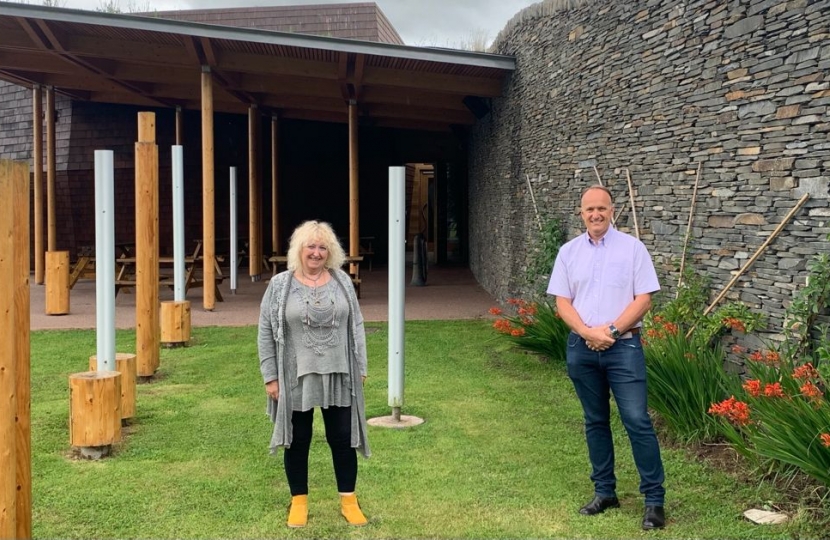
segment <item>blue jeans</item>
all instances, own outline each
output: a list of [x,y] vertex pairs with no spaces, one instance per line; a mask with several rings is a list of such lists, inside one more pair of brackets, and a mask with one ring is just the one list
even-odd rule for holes
[[658,441],[647,408],[647,393],[645,360],[639,334],[627,339],[619,339],[608,349],[602,352],[591,351],[580,336],[572,332],[569,336],[567,350],[567,369],[583,408],[587,443],[592,469],[591,479],[594,483],[596,495],[602,497],[616,496],[616,478],[614,470],[614,449],[610,423],[610,390],[614,396],[621,419],[631,443],[634,460],[640,475],[640,492],[645,494],[645,505],[663,505],[665,491],[663,487],[664,473]]

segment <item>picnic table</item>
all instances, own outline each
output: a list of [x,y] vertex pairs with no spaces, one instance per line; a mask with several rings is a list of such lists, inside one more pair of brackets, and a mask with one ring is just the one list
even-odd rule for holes
[[[346,256],[343,267],[348,267],[347,272],[349,273],[356,291],[358,299],[360,297],[360,288],[361,280],[359,272],[359,264],[364,260],[364,256]],[[266,260],[271,264],[272,276],[276,275],[278,273],[280,266],[287,267],[287,256],[273,255]]]
[[[119,254],[115,260],[115,290],[116,296],[121,289],[135,287],[136,283],[136,258],[131,247],[135,244],[116,244]],[[204,286],[204,281],[197,273],[198,266],[203,261],[201,240],[197,240],[194,251],[184,259],[185,269],[185,289],[186,293],[191,288]],[[95,279],[95,256],[92,252],[85,250],[80,253],[77,261],[70,271],[70,289],[81,278]],[[219,264],[223,258],[215,257],[214,262],[216,284],[223,282],[225,277]],[[175,280],[173,276],[159,274],[159,285],[167,286],[172,289],[175,285]],[[175,258],[168,256],[159,256],[159,267],[172,267],[175,263]],[[215,290],[216,298],[220,301],[224,301],[217,286]]]

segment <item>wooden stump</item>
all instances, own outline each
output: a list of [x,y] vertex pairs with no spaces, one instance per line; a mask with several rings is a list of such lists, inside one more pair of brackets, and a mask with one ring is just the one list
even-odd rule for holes
[[184,346],[189,342],[191,333],[191,314],[190,301],[172,301],[162,302],[160,315],[161,323],[161,343],[167,347]]
[[48,315],[63,315],[68,314],[70,310],[69,283],[69,251],[50,251],[45,254],[46,269],[45,286],[45,313]]
[[[136,390],[137,372],[136,355],[131,353],[116,353],[116,371],[121,374],[121,419],[126,420],[134,417],[136,412]],[[97,355],[91,355],[89,358],[89,367],[90,371],[97,371]]]
[[121,384],[122,376],[119,372],[109,371],[102,372],[90,371],[70,375],[70,444],[80,449],[82,453],[89,451],[91,456],[100,451],[104,455],[108,454],[110,446],[121,439]]

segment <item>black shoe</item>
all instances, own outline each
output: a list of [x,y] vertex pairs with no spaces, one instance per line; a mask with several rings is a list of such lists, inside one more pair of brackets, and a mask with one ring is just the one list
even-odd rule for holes
[[595,496],[593,500],[581,508],[580,508],[579,513],[583,515],[595,515],[601,513],[610,508],[617,508],[620,506],[618,498],[616,496],[606,497]]
[[651,505],[646,505],[642,524],[642,528],[645,530],[661,529],[665,527],[665,512],[663,506]]

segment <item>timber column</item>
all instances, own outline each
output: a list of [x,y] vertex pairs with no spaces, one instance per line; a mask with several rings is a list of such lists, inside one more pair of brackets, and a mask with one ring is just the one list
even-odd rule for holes
[[215,307],[216,291],[215,264],[215,196],[214,161],[214,135],[212,77],[210,66],[202,66],[201,81],[202,129],[203,216],[203,306],[205,310],[213,311]]
[[30,372],[30,358],[29,337],[30,332],[29,283],[29,169],[26,163],[0,160],[0,347],[0,472],[0,538],[32,538],[31,513]]
[[[350,225],[349,236],[349,247],[348,251],[350,256],[355,257],[359,256],[359,193],[358,166],[359,162],[358,157],[358,127],[357,104],[356,100],[350,100],[348,108],[349,150],[349,221]],[[356,273],[356,267],[353,263],[350,267],[350,273],[353,277]]]
[[138,141],[135,145],[136,271],[136,356],[137,376],[142,377],[151,377],[159,367],[160,330],[159,319],[159,223],[158,216],[159,198],[158,175],[158,148],[156,144],[156,124],[155,113],[142,112],[138,114]]

